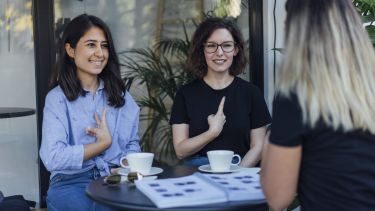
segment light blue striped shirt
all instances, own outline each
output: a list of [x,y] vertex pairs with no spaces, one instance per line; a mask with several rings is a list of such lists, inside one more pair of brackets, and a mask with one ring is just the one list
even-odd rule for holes
[[[139,115],[139,108],[128,92],[125,95],[125,105],[119,108],[110,107],[107,103],[103,80],[101,81],[95,96],[89,92],[84,96],[79,96],[75,101],[68,101],[61,88],[57,86],[49,92],[46,98],[44,110],[42,134],[42,144],[40,150],[40,156],[47,170],[51,172],[51,178],[58,173],[69,174],[74,174],[87,171],[95,166],[99,169],[101,176],[109,175],[109,166],[119,166],[120,158],[128,154],[140,151],[138,131]],[[106,113],[107,125],[112,136],[112,145],[106,150],[97,156],[87,161],[83,161],[84,151],[84,145],[96,142],[95,137],[86,134],[86,127],[96,127],[94,112],[97,112],[100,118],[103,110],[106,106],[107,110]]]

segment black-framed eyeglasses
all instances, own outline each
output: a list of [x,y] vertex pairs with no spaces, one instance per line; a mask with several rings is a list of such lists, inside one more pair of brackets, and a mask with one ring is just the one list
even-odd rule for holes
[[121,183],[127,181],[133,183],[134,183],[135,180],[142,180],[143,176],[141,173],[135,172],[131,172],[126,175],[128,176],[123,176],[118,174],[110,175],[104,178],[104,182],[110,185],[120,184]]
[[228,53],[232,52],[234,49],[236,45],[236,43],[232,41],[227,41],[220,44],[213,42],[208,42],[204,44],[204,51],[207,53],[215,53],[217,50],[219,46],[220,46],[223,52]]

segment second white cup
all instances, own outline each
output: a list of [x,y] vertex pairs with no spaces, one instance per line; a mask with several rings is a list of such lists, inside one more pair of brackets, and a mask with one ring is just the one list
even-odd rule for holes
[[[154,156],[155,155],[153,153],[141,152],[138,153],[133,153],[129,154],[126,156],[121,158],[120,163],[122,167],[126,168],[130,168],[130,171],[133,172],[138,172],[145,175],[149,174],[151,169]],[[122,161],[124,161],[122,160],[126,159],[128,164],[128,166],[124,165]]]
[[[207,152],[207,156],[210,164],[211,170],[214,172],[226,172],[230,170],[230,166],[233,165],[237,165],[241,162],[241,158],[238,154],[234,154],[234,152],[229,150],[213,150]],[[232,163],[232,159],[235,157],[239,158],[238,159],[238,162],[234,163]]]

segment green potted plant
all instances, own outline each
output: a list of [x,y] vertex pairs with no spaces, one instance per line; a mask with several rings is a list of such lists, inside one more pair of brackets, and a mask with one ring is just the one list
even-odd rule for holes
[[[132,49],[120,52],[119,55],[122,67],[125,70],[123,76],[128,88],[135,84],[138,86],[144,86],[146,91],[144,96],[136,96],[137,102],[140,107],[142,112],[140,118],[141,123],[146,123],[146,127],[141,138],[141,146],[143,151],[148,151],[156,153],[156,160],[161,163],[174,164],[179,163],[175,154],[172,141],[172,132],[169,120],[173,99],[178,88],[182,85],[192,80],[194,76],[186,71],[185,63],[190,45],[190,39],[188,35],[186,24],[192,21],[193,25],[197,25],[193,19],[180,20],[183,37],[179,38],[158,40],[152,48],[138,49]],[[240,10],[240,6],[247,8],[247,1],[235,0],[237,1],[220,0],[215,6],[213,10],[203,14],[204,17],[211,16],[232,16],[231,14],[239,15]]]
[[189,38],[187,34],[185,24],[181,23],[184,33],[184,38],[168,39],[163,39],[157,42],[153,48],[137,49],[133,49],[125,51],[119,53],[121,62],[126,71],[123,76],[126,80],[139,85],[144,85],[146,90],[146,95],[139,97],[137,102],[143,111],[141,115],[140,120],[147,123],[146,128],[141,138],[141,144],[142,150],[153,152],[157,155],[155,159],[162,163],[174,164],[178,162],[176,158],[172,142],[172,135],[171,126],[169,125],[170,109],[173,99],[178,88],[192,79],[194,77],[186,71],[185,62],[190,44]]
[[374,46],[375,48],[375,1],[373,0],[353,0],[353,3],[356,7],[358,11],[361,16],[365,27]]

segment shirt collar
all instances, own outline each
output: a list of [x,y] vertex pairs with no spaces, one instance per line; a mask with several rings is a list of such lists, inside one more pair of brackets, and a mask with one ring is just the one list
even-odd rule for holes
[[[104,81],[103,80],[99,78],[99,85],[96,92],[103,91],[104,89]],[[87,93],[89,93],[89,91],[84,89],[83,87],[83,91]]]
[[105,89],[104,88],[104,81],[103,80],[99,78],[99,84],[98,91],[101,90]]

